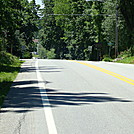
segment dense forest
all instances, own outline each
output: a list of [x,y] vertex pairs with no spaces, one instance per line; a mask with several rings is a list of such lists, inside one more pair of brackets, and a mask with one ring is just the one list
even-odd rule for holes
[[35,32],[38,32],[38,27],[36,23],[36,20],[40,18],[39,17],[37,14],[37,12],[40,6],[38,5],[36,5],[35,0],[31,1],[30,3],[26,0],[0,0],[0,51],[6,51],[19,57],[22,57],[24,52],[25,52],[28,56],[30,51],[33,51],[34,47],[33,38],[35,36]]
[[[96,1],[90,0],[43,0],[44,8],[41,10],[39,5],[36,5],[35,0],[32,0],[30,3],[26,0],[1,0],[0,3],[0,51],[7,51],[19,57],[27,57],[30,52],[36,51],[40,54],[40,58],[49,58],[68,59],[91,60],[101,60],[107,55],[110,57],[115,58],[123,51],[130,51],[131,55],[134,55],[134,4],[133,0],[100,0]],[[34,42],[35,38],[39,40],[39,42]]]

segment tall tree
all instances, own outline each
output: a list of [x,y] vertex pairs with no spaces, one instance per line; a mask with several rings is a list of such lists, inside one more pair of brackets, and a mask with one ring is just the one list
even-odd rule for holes
[[120,10],[124,18],[126,24],[127,30],[129,32],[127,32],[129,35],[128,44],[130,44],[132,55],[134,55],[134,44],[133,46],[134,38],[134,1],[132,0],[122,0],[124,1],[120,0],[119,3],[120,1],[119,6]]
[[[121,4],[119,0],[108,0],[104,2],[96,1],[75,0],[44,0],[45,7],[44,10],[44,16],[42,24],[42,30],[40,30],[41,40],[42,40],[42,44],[45,48],[49,50],[53,47],[56,51],[57,55],[60,55],[64,49],[65,50],[64,54],[66,58],[75,59],[85,59],[89,60],[90,57],[91,59],[89,48],[92,48],[89,46],[93,46],[93,49],[92,54],[94,58],[92,59],[99,59],[98,57],[102,52],[102,55],[108,54],[108,50],[109,48],[107,44],[110,43],[115,43],[115,38],[117,33],[115,31],[115,27],[118,26],[118,30],[119,42],[119,51],[122,51],[128,49],[133,46],[129,42],[130,37],[133,38],[132,34],[130,34],[128,30],[129,28],[130,27],[126,28],[127,22],[125,25],[125,21],[123,13]],[[101,42],[102,46],[102,48],[95,45],[93,45],[99,42]],[[112,55],[113,57],[115,53],[113,48],[111,46],[112,50],[111,56]],[[117,24],[117,17],[118,19],[118,25]],[[118,15],[116,12],[118,9]],[[132,21],[134,19],[128,19]],[[131,25],[133,24],[132,22]]]
[[62,39],[63,35],[63,31],[60,26],[59,27],[56,23],[55,16],[53,14],[55,13],[53,12],[54,2],[52,1],[44,1],[44,5],[45,5],[43,12],[44,17],[42,19],[42,30],[41,28],[39,37],[41,41],[42,46],[46,48],[49,51],[53,49],[54,49],[56,54],[56,58],[64,58],[64,54],[66,50],[65,49],[65,44]]
[[[20,56],[20,53],[24,44],[28,47],[32,40],[33,33],[38,30],[34,20],[35,19],[37,18],[37,11],[39,6],[36,5],[34,0],[29,4],[30,3],[26,0],[2,0],[0,3],[1,8],[0,9],[1,14],[0,15],[0,40],[1,50],[5,50],[10,52],[16,55]],[[35,4],[32,4],[33,3]]]

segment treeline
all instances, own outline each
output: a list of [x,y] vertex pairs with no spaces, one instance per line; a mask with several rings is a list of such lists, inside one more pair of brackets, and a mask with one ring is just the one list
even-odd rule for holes
[[37,19],[38,21],[39,17],[37,13],[40,6],[41,5],[36,5],[35,0],[32,0],[29,4],[28,0],[0,0],[0,51],[6,51],[19,57],[23,57],[27,52],[27,57],[29,56],[29,52],[32,52],[35,48],[33,41],[33,37],[35,36],[35,32],[39,31],[38,30]]
[[[97,1],[75,0],[43,0],[44,8],[41,10],[39,5],[36,5],[35,0],[28,2],[28,0],[0,0],[0,51],[6,51],[11,53],[21,58],[30,57],[29,52],[37,51],[41,53],[41,58],[47,58],[70,59],[93,60],[100,60],[106,56],[111,56],[109,57],[115,58],[121,51],[128,50],[134,55],[134,10],[134,4],[133,0],[111,0]],[[37,38],[40,41],[37,44],[32,41]],[[38,44],[40,50],[36,48]]]
[[[42,14],[43,16],[40,22],[40,30],[38,36],[40,43],[46,50],[51,51],[51,49],[55,50],[55,58],[71,59],[94,60],[101,60],[105,55],[109,55],[110,57],[114,58],[122,51],[127,50],[131,50],[131,54],[134,55],[134,44],[133,46],[134,38],[134,7],[134,2],[131,0],[107,0],[102,2],[100,1],[73,0],[44,0],[44,9],[42,9]],[[116,42],[119,44],[114,44],[116,39]],[[115,27],[118,26],[118,28]]]

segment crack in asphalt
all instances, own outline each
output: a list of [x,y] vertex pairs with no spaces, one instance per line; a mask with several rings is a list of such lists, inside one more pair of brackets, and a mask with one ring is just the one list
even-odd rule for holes
[[15,129],[13,134],[21,134],[21,128],[23,123],[24,123],[26,115],[26,113],[23,113],[23,114],[20,118],[18,122],[18,124],[16,128]]

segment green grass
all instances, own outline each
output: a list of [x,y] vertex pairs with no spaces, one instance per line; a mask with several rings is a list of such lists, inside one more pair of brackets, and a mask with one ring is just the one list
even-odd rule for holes
[[130,64],[134,64],[134,56],[132,57],[127,57],[121,60],[117,61],[117,63],[123,63]]
[[[2,53],[3,57],[0,57],[0,107],[1,107],[4,100],[4,99],[9,91],[12,83],[16,77],[20,69],[20,68],[22,61],[18,61],[20,60],[16,57],[11,55],[12,54],[6,53],[4,51],[4,55],[3,53],[2,51]],[[0,54],[1,56],[1,51]]]

